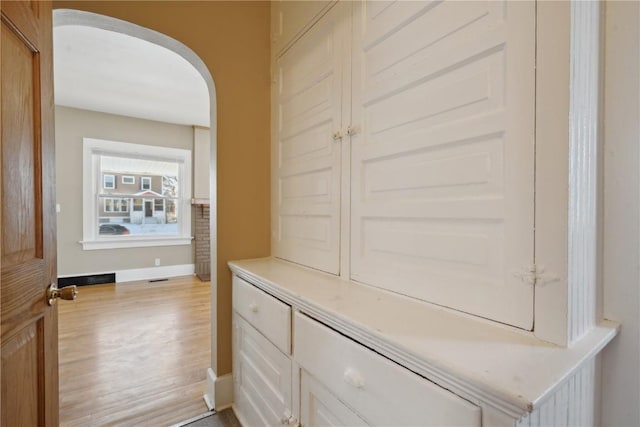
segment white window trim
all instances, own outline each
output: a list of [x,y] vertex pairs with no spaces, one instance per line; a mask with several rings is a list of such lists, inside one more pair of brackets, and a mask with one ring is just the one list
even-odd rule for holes
[[[104,174],[103,177],[102,181],[102,185],[104,189],[115,189],[116,187],[116,179],[115,175],[109,174]],[[106,186],[106,179],[107,177],[111,177],[112,178],[113,186],[109,187]]]
[[[152,178],[150,177],[141,177],[141,183],[140,187],[141,191],[148,190],[152,190]],[[144,188],[145,182],[145,181],[148,182],[148,188]]]
[[[114,208],[116,203],[114,202],[117,200],[121,200],[123,198],[110,198],[104,197],[106,198],[102,198],[103,202],[103,211],[106,213],[128,213],[129,211],[129,205],[128,201],[127,201],[127,205],[126,210],[122,210],[122,202],[120,201],[120,206],[118,210],[112,209],[114,210],[109,211],[106,209],[107,205],[107,200],[111,200],[112,206],[112,208]],[[128,200],[126,197],[125,200]]]
[[[191,229],[191,151],[184,149],[161,147],[87,138],[83,138],[83,240],[79,242],[85,250],[162,246],[190,245],[192,240]],[[181,192],[177,200],[180,218],[179,235],[153,236],[99,236],[98,231],[98,197],[100,179],[99,155],[124,154],[129,157],[151,158],[160,160],[177,161],[181,164],[179,178]]]
[[[124,174],[121,178],[122,185],[123,184],[130,185],[135,184],[135,176],[125,175]],[[125,179],[129,180],[130,178],[131,182],[125,182]]]
[[[156,211],[161,212],[159,211],[166,212],[166,199],[153,199],[153,212],[155,213]],[[157,200],[162,200],[162,208],[161,210],[157,210],[156,204]]]

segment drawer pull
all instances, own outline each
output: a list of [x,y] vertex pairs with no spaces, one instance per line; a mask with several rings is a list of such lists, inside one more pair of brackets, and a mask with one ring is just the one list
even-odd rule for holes
[[250,310],[254,313],[257,313],[259,309],[257,304],[255,303],[250,303],[249,306]]
[[364,388],[364,381],[361,375],[356,371],[351,368],[347,368],[344,373],[343,380],[348,384],[356,388],[360,389]]

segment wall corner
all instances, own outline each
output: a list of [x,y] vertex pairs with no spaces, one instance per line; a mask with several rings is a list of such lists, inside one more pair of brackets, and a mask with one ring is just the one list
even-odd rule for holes
[[232,374],[226,374],[218,378],[212,368],[207,368],[207,386],[206,391],[203,397],[208,409],[218,412],[232,406],[233,400],[233,379]]

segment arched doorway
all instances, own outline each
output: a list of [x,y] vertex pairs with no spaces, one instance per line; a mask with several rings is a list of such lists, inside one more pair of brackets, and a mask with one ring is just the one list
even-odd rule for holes
[[[216,161],[216,91],[213,79],[204,62],[189,48],[180,42],[163,34],[132,23],[102,15],[77,10],[63,9],[54,10],[53,27],[72,25],[93,27],[118,33],[141,39],[173,51],[188,62],[199,72],[206,83],[209,95],[210,161],[210,190],[209,199],[214,203],[216,198],[216,173],[215,169]],[[215,286],[217,269],[215,265],[217,257],[215,244],[210,244],[211,269],[211,281],[213,289],[211,293],[211,320],[212,334],[216,334],[216,297]],[[216,241],[216,213],[214,207],[210,212],[210,234],[212,243]],[[212,339],[211,366],[216,366],[216,342]]]

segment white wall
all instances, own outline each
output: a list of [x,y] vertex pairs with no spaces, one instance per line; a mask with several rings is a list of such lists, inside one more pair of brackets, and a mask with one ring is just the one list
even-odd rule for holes
[[604,317],[622,322],[621,334],[604,350],[602,361],[602,426],[640,426],[640,255],[640,176],[638,170],[640,166],[640,2],[607,1],[606,6],[605,64],[604,177],[604,237],[603,268],[604,296],[603,307]]
[[71,108],[56,106],[55,114],[56,158],[56,199],[62,210],[57,216],[58,226],[57,246],[58,254],[58,276],[76,275],[153,267],[155,258],[160,258],[162,266],[193,264],[193,245],[161,247],[96,250],[84,251],[78,242],[82,239],[82,151],[83,137],[88,137],[140,144],[179,148],[193,150],[193,127],[177,125]]

